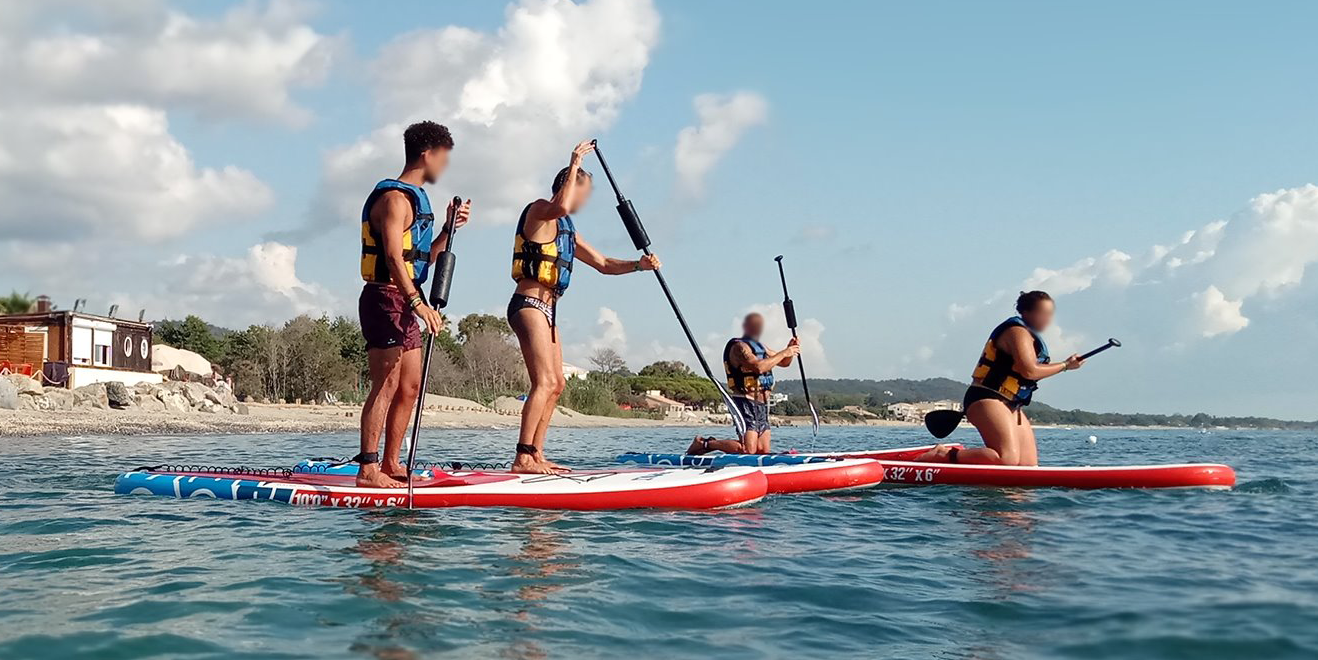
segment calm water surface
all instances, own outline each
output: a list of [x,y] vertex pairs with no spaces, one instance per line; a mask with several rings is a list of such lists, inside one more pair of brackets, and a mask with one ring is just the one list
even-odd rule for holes
[[[28,658],[688,658],[1318,658],[1318,467],[1311,433],[1041,430],[1041,451],[1048,463],[1093,464],[1210,461],[1233,464],[1241,481],[1236,491],[1013,491],[943,488],[874,491],[854,496],[773,498],[749,509],[721,512],[570,513],[479,509],[396,511],[301,509],[265,502],[184,501],[112,494],[112,479],[125,468],[164,462],[285,466],[305,456],[354,454],[355,438],[347,435],[113,438],[91,437],[0,441],[0,655],[5,660]],[[687,445],[687,431],[557,430],[550,450],[578,466],[604,466],[621,450],[679,451]],[[427,432],[420,452],[430,458],[507,458],[514,436],[501,432]],[[821,434],[819,449],[862,449],[926,443],[915,430],[831,428]],[[778,446],[808,446],[808,432],[783,430]]]

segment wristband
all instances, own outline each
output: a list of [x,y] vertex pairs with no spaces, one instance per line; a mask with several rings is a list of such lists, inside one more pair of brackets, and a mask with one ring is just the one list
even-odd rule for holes
[[409,307],[414,310],[424,302],[422,296],[418,294],[409,299]]
[[644,269],[642,267],[642,260],[638,260],[634,262],[634,267],[633,272],[639,272]]

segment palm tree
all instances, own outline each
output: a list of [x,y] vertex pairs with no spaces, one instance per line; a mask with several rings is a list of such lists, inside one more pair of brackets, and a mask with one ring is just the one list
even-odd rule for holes
[[0,313],[7,314],[25,313],[31,310],[35,302],[26,292],[21,294],[13,290],[9,296],[0,296]]

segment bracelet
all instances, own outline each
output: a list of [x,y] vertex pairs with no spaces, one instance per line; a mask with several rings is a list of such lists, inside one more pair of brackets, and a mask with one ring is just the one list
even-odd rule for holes
[[423,297],[419,294],[418,294],[409,299],[409,307],[414,310],[424,302]]
[[643,270],[642,265],[642,260],[638,260],[634,262],[633,272],[639,272]]

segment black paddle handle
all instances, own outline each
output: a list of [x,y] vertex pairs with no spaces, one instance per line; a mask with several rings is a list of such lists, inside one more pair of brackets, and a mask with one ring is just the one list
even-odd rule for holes
[[783,264],[783,255],[780,255],[775,258],[780,274],[780,279],[784,295],[783,306],[787,324],[791,330],[794,338],[797,338],[797,319],[793,302],[788,293]]
[[1088,352],[1078,357],[1081,361],[1086,360],[1108,349],[1121,346],[1121,342],[1114,338],[1110,338],[1107,343],[1102,346]]
[[456,216],[458,208],[463,204],[461,196],[455,196],[452,201],[453,208],[449,215],[445,224],[445,231],[447,235],[447,244],[444,251],[437,256],[434,266],[435,271],[430,290],[429,303],[434,309],[443,309],[448,305],[456,261],[453,251],[453,244],[456,231]]

